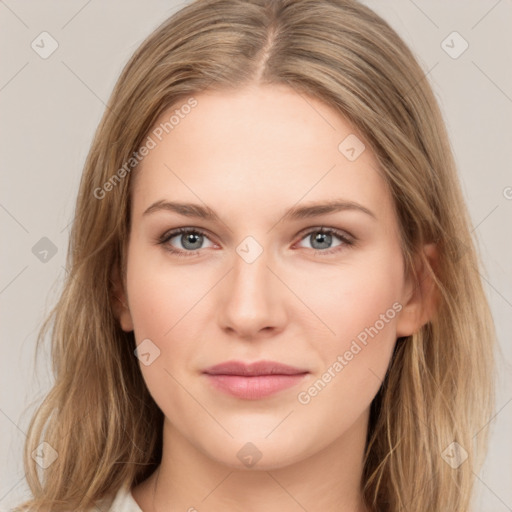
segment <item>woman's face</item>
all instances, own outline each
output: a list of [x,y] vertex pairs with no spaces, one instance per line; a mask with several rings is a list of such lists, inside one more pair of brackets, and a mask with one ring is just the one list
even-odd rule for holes
[[[165,426],[212,459],[233,467],[249,466],[254,459],[260,468],[279,467],[305,459],[339,440],[356,435],[363,440],[370,404],[382,383],[397,337],[411,334],[415,327],[410,303],[414,285],[405,276],[397,220],[390,195],[371,151],[352,126],[327,105],[282,86],[263,86],[228,92],[207,92],[181,102],[158,121],[147,142],[148,151],[138,168],[133,190],[131,233],[128,246],[125,309],[120,317],[122,328],[135,333],[140,368],[148,389],[165,416]],[[264,360],[295,367],[296,376],[268,376],[272,368],[260,368],[261,376],[228,376],[205,374],[206,369],[224,362],[252,363]],[[183,227],[192,233],[172,233]]]

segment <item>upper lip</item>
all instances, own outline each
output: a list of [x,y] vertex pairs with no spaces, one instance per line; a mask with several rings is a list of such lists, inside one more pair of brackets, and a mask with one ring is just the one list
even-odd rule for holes
[[204,373],[212,375],[232,375],[249,376],[272,375],[292,375],[308,373],[308,370],[298,368],[273,361],[264,360],[251,363],[245,363],[241,361],[228,361],[215,365],[204,370]]

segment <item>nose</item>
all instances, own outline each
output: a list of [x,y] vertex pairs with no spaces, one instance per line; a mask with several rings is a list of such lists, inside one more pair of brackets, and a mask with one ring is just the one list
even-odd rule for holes
[[283,330],[286,324],[287,318],[285,303],[286,298],[284,287],[275,274],[275,269],[270,269],[273,265],[269,260],[267,253],[264,249],[262,253],[255,261],[249,263],[235,253],[233,267],[224,280],[223,287],[217,292],[221,295],[218,299],[218,321],[221,328],[225,331],[244,339],[252,339],[274,335]]

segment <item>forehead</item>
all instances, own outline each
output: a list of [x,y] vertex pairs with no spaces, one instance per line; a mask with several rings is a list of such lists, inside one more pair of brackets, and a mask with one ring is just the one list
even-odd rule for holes
[[193,102],[186,98],[165,112],[155,124],[148,134],[155,144],[137,167],[133,206],[135,215],[139,214],[152,202],[163,199],[204,202],[215,210],[230,209],[234,213],[259,209],[259,214],[300,202],[344,198],[349,200],[373,205],[373,209],[389,216],[391,198],[374,156],[354,127],[336,111],[319,100],[299,93],[285,86],[250,86],[236,91],[210,91],[193,95]]

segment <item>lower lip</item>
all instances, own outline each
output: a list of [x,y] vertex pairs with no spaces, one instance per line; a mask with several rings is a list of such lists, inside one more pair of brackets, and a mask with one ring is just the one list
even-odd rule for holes
[[206,374],[213,386],[219,390],[242,399],[255,400],[267,397],[280,391],[294,386],[301,382],[307,373],[302,374],[286,375],[269,375],[251,376],[229,375],[216,375]]

